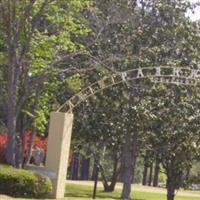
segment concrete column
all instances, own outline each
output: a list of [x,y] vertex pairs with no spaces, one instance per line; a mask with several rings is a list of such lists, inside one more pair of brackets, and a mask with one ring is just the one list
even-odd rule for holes
[[73,123],[73,114],[71,113],[52,112],[50,116],[50,123],[49,130],[48,143],[46,160],[46,164],[45,168],[50,172],[53,185],[53,197],[56,198],[63,198],[64,196],[65,190],[65,186],[67,171],[69,152],[70,149],[71,135]]

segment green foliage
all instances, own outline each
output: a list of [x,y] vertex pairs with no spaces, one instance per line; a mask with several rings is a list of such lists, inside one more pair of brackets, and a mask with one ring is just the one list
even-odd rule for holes
[[200,165],[199,161],[195,162],[194,162],[190,171],[189,176],[189,185],[188,183],[189,187],[191,184],[200,184],[200,177],[199,179],[200,175]]
[[165,173],[159,173],[159,183],[166,183],[166,180],[167,178]]
[[[128,83],[129,91],[125,86],[120,86],[106,91],[89,100],[81,107],[77,109],[77,117],[74,138],[79,141],[82,145],[90,143],[89,145],[92,151],[102,152],[105,147],[108,154],[110,154],[114,151],[120,154],[122,151],[122,146],[131,143],[130,150],[135,144],[137,153],[144,153],[146,149],[152,151],[150,161],[154,161],[157,156],[161,159],[169,179],[168,167],[172,161],[171,169],[175,176],[170,175],[175,182],[176,188],[180,187],[180,183],[184,182],[185,176],[185,171],[190,167],[192,162],[198,154],[199,147],[198,143],[199,139],[199,125],[198,121],[199,117],[198,106],[199,98],[194,88],[170,87],[160,84],[153,89],[153,85],[148,82],[141,82],[138,85],[138,90],[131,89],[135,82]],[[104,70],[104,71],[88,74],[85,82],[90,83],[107,73],[107,67],[112,71],[121,71],[132,68],[164,65],[177,66],[185,66],[189,68],[199,68],[200,39],[196,22],[191,22],[185,15],[186,11],[191,8],[191,4],[181,0],[166,0],[162,1],[158,0],[140,1],[140,6],[134,1],[119,1],[113,0],[109,1],[101,0],[95,2],[96,9],[86,13],[89,20],[92,31],[85,41],[86,45],[90,52],[95,58],[95,65]],[[94,64],[92,59],[88,63]],[[143,92],[145,88],[150,91]]]
[[52,189],[52,187],[50,179],[41,175],[21,169],[16,169],[10,166],[4,165],[0,165],[0,192],[1,194],[5,194],[16,197],[42,198],[47,197],[49,196]]
[[140,184],[142,182],[143,168],[144,167],[141,157],[137,159],[135,171],[134,183],[136,184]]
[[[0,112],[1,110],[0,120],[4,122],[8,117],[6,109],[10,109],[11,105],[7,105],[8,98],[15,99],[15,106],[13,115],[18,118],[16,127],[20,121],[24,121],[24,128],[33,128],[42,134],[46,133],[47,127],[47,123],[50,111],[57,109],[59,104],[63,102],[60,97],[64,94],[58,89],[65,86],[65,91],[68,85],[70,91],[75,84],[67,84],[64,80],[73,75],[67,73],[66,78],[64,72],[64,78],[60,78],[61,72],[73,67],[67,62],[71,54],[84,51],[84,46],[80,39],[91,31],[88,27],[87,20],[83,15],[83,11],[91,7],[92,1],[88,0],[84,1],[78,0],[65,1],[65,0],[42,1],[38,0],[29,2],[23,0],[15,2],[11,0],[9,3],[4,2],[0,2],[0,53],[0,79],[1,83],[0,92],[4,96],[0,98]],[[13,84],[15,92],[13,93],[17,97],[9,96],[9,92],[7,88],[9,84]],[[15,82],[10,83],[8,77],[15,77]],[[12,63],[12,55],[16,58],[17,62]],[[13,134],[18,131],[12,130]],[[14,69],[16,70],[10,70],[7,68]],[[7,28],[12,26],[12,29]],[[7,123],[6,126],[10,127]]]
[[72,76],[71,76],[68,78],[66,80],[67,85],[69,89],[70,90],[74,92],[77,92],[81,90],[82,85],[81,78],[80,74],[76,74]]
[[178,189],[182,186],[186,185],[187,179],[187,172],[192,167],[193,161],[199,157],[199,150],[200,148],[199,143],[200,139],[199,134],[199,124],[200,114],[198,109],[199,105],[199,94],[198,89],[189,87],[184,87],[178,86],[165,87],[159,87],[154,95],[155,99],[153,105],[154,111],[153,111],[156,116],[156,118],[152,124],[151,128],[152,130],[152,135],[150,138],[150,149],[157,154],[161,162],[165,172],[167,176],[167,183],[173,185],[174,189]]
[[90,21],[92,31],[91,40],[87,40],[87,45],[93,55],[100,59],[99,66],[105,65],[111,68],[113,71],[120,70],[120,71],[136,67],[146,67],[154,65],[171,65],[187,66],[189,65],[195,67],[199,66],[199,57],[200,43],[197,25],[195,22],[191,22],[185,15],[186,11],[191,8],[191,4],[182,0],[162,0],[135,1],[133,0],[128,2],[125,0],[119,1],[113,0],[109,1],[101,0],[96,2],[96,9],[91,11],[92,13],[88,14],[88,18]]

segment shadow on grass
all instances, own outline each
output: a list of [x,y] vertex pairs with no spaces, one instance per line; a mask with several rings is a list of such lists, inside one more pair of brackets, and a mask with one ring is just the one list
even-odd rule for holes
[[[80,185],[66,184],[66,188],[65,197],[84,198],[91,199],[92,197],[93,191],[93,187],[91,186]],[[113,192],[105,192],[100,188],[98,188],[96,194],[96,198],[99,199],[114,199],[119,200],[120,198],[121,192],[120,190],[116,190]],[[148,200],[145,198],[133,198],[133,200]]]
[[[67,192],[65,193],[65,197],[83,198],[87,198],[91,199],[92,198],[92,194],[91,190],[89,193],[89,191],[85,192],[80,191],[76,191],[76,193],[72,192]],[[110,193],[101,191],[98,191],[96,195],[96,198],[99,199],[114,199],[119,200],[120,194],[115,192],[114,193]],[[137,199],[133,198],[133,200],[147,200],[145,199]]]

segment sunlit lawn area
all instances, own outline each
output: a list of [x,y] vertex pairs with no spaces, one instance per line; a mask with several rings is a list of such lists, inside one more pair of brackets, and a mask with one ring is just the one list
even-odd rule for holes
[[[91,186],[85,186],[79,185],[67,184],[66,187],[66,195],[64,196],[68,197],[68,199],[76,200],[83,199],[91,199],[93,187]],[[141,192],[137,191],[132,193],[132,196],[134,200],[164,200],[166,199],[166,195],[164,194],[159,194],[148,192]],[[115,192],[111,193],[104,193],[102,190],[102,188],[98,188],[97,193],[97,199],[119,199],[121,191],[118,188]],[[174,199],[178,200],[200,200],[200,197],[186,197],[179,196]],[[153,191],[153,188],[152,189]]]
[[[66,186],[66,191],[65,198],[62,200],[88,200],[92,199],[92,195],[93,187],[90,185],[81,185],[68,183]],[[133,200],[164,200],[166,199],[166,195],[164,194],[159,194],[152,192],[145,192],[136,191],[132,193]],[[97,191],[97,200],[103,199],[107,200],[112,199],[119,199],[121,190],[119,189],[112,193],[105,193],[103,192],[101,187],[99,187]],[[178,196],[174,199],[177,200],[200,200],[200,197],[180,196]],[[5,195],[0,195],[0,200],[7,199],[16,199]],[[17,198],[17,200],[21,199],[23,198]],[[152,190],[153,192],[154,188],[152,188]],[[193,193],[196,194],[196,192]]]

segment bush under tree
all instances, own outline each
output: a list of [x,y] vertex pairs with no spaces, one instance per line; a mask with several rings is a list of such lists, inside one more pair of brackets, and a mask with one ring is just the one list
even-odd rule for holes
[[0,193],[8,195],[15,197],[39,198],[44,198],[49,196],[52,190],[52,186],[51,182],[49,178],[39,174],[22,169],[16,169],[10,166],[4,165],[0,165]]

